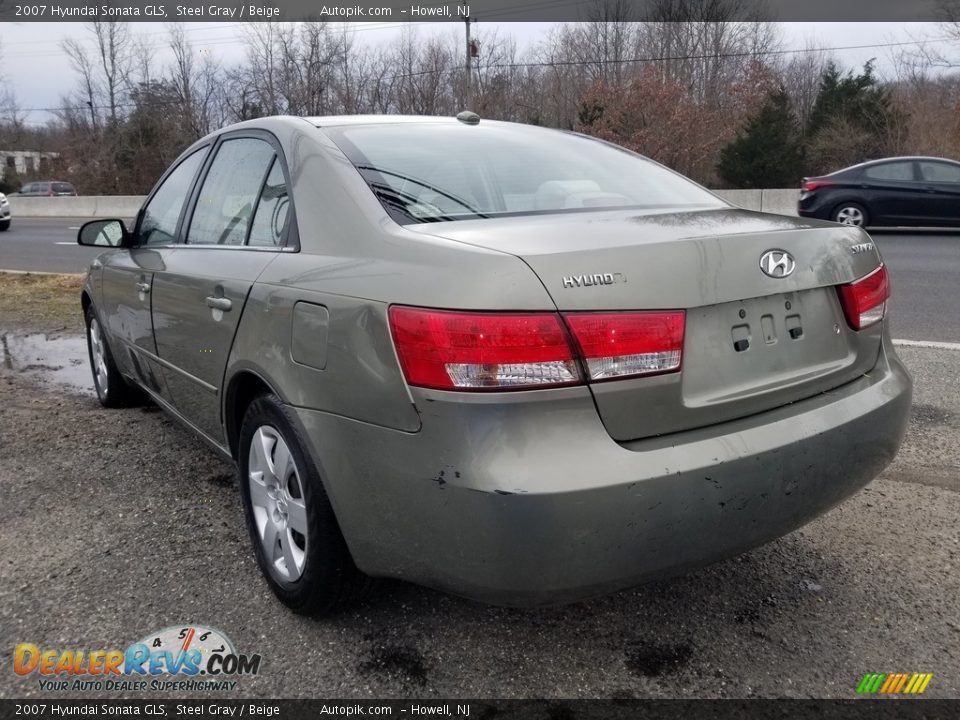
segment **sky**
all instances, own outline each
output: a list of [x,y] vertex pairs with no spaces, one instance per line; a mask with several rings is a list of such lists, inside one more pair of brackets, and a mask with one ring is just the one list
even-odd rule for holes
[[[58,23],[0,23],[0,64],[5,82],[14,92],[18,106],[26,111],[27,124],[42,126],[53,116],[41,109],[61,105],[60,98],[76,87],[76,78],[61,47],[62,40],[70,36],[91,45],[90,34],[83,23],[62,22]],[[944,28],[936,23],[901,23],[883,22],[837,23],[793,22],[779,24],[784,49],[802,48],[812,43],[815,47],[832,48],[926,41],[924,47],[949,50],[949,43],[928,41],[945,36]],[[187,23],[187,38],[199,50],[211,53],[229,67],[243,58],[242,23]],[[876,68],[881,77],[892,75],[894,54],[908,46],[835,50],[830,54],[847,67],[859,67],[872,58],[876,58]],[[510,33],[516,37],[521,50],[535,43],[547,34],[552,22],[480,24],[480,30],[496,27],[501,34]],[[359,23],[349,27],[358,41],[371,43],[388,42],[400,31],[398,23]],[[161,23],[131,23],[133,32],[144,35],[156,49],[155,62],[161,66],[170,59],[166,48],[167,28]],[[423,36],[436,32],[449,33],[463,29],[461,23],[412,23]]]

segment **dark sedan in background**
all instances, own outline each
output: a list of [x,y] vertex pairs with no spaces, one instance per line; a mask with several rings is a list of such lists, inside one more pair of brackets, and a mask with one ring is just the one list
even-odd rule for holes
[[960,226],[960,163],[946,159],[926,157],[899,157],[873,161],[846,168],[827,175],[803,179],[797,214],[801,216],[831,220],[844,224],[858,226],[896,225],[901,226]]

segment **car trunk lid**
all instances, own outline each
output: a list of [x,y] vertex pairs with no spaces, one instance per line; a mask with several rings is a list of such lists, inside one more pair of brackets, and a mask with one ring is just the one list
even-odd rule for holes
[[[528,216],[409,226],[416,231],[518,255],[537,275],[561,312],[682,309],[687,312],[681,372],[590,383],[601,418],[613,439],[624,441],[695,428],[760,412],[830,390],[868,371],[875,363],[881,340],[879,324],[859,332],[849,329],[835,287],[867,275],[879,265],[879,254],[862,230],[809,220],[729,209],[686,212],[646,213],[619,211]],[[785,277],[771,277],[761,270],[761,256],[773,250],[773,275],[782,274],[784,252],[795,260],[795,268]]]

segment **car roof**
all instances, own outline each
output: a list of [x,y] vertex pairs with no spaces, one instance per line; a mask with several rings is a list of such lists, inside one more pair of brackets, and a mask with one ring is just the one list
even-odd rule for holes
[[339,116],[319,116],[302,118],[317,127],[329,127],[349,125],[388,125],[397,124],[458,123],[457,118],[450,116],[391,115],[343,115]]
[[890,162],[903,161],[933,161],[946,162],[956,164],[960,163],[960,161],[947,158],[928,156],[896,156],[871,160],[850,166],[837,170],[829,174],[835,174],[849,171],[850,170],[862,168]]

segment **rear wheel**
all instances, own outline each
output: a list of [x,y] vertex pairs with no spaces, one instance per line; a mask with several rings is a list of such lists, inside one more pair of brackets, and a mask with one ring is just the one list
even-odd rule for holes
[[142,393],[126,381],[117,368],[99,320],[92,305],[85,311],[88,351],[96,393],[101,404],[108,408],[124,407],[141,403],[144,398]]
[[856,203],[842,203],[834,210],[833,217],[834,221],[842,224],[863,227],[867,225],[868,217],[867,211],[863,206]]
[[369,579],[356,568],[342,535],[317,470],[308,453],[307,444],[295,428],[280,400],[275,395],[262,395],[253,401],[246,410],[241,428],[239,447],[240,481],[248,529],[257,561],[272,590],[283,603],[296,612],[308,615],[325,615],[358,599],[368,587]]

